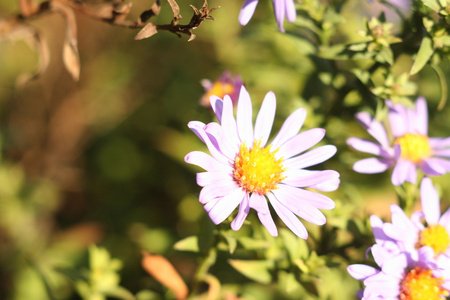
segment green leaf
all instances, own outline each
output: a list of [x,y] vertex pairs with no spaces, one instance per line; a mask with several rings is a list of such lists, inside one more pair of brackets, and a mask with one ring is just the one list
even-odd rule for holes
[[183,239],[174,244],[174,249],[180,251],[184,251],[199,252],[198,239],[198,237],[196,236],[190,236],[188,237]]
[[239,243],[246,249],[249,250],[265,249],[269,248],[270,244],[267,240],[262,240],[254,239],[247,237],[242,237],[238,238]]
[[429,60],[433,54],[435,52],[434,51],[431,38],[427,37],[423,38],[423,39],[415,61],[411,69],[410,74],[411,75],[413,75],[419,72],[425,65]]
[[422,0],[422,3],[427,6],[434,10],[436,12],[438,12],[440,9],[441,8],[438,1],[434,0]]
[[291,261],[293,262],[299,258],[305,259],[307,258],[309,254],[309,250],[305,240],[299,238],[293,234],[290,230],[285,230],[284,228],[280,230],[280,236],[289,255]]
[[394,64],[393,63],[393,54],[391,48],[387,47],[383,47],[381,51],[375,56],[376,61],[380,62],[381,63],[387,63],[390,65]]
[[272,278],[270,271],[273,267],[273,261],[266,261],[238,260],[234,260],[230,259],[228,261],[233,268],[243,275],[249,278],[260,283],[267,284],[271,282]]

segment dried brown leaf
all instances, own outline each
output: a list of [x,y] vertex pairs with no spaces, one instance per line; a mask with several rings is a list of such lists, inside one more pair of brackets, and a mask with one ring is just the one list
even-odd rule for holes
[[161,8],[160,0],[156,0],[154,4],[152,6],[150,10],[147,10],[141,13],[140,17],[140,22],[145,22],[151,18],[152,16],[156,16],[159,15]]
[[63,61],[67,70],[72,76],[74,80],[78,81],[80,73],[80,62],[78,49],[77,42],[77,27],[75,15],[73,9],[61,3],[53,1],[51,7],[61,14],[65,20],[66,24],[66,28],[65,39],[63,49]]
[[143,28],[142,28],[140,32],[136,35],[135,40],[141,40],[152,36],[157,33],[157,28],[154,24],[150,23],[149,23]]
[[169,289],[176,295],[176,299],[179,300],[186,299],[188,295],[188,289],[185,283],[179,274],[175,269],[171,263],[165,258],[161,256],[144,253],[142,261],[142,265],[145,270],[160,283]]
[[174,17],[177,17],[179,15],[180,11],[180,9],[176,1],[174,0],[167,0],[169,3],[171,7],[174,14]]
[[8,24],[5,20],[3,23],[0,19],[0,40],[4,39],[13,40],[22,40],[26,42],[30,47],[30,48],[38,53],[38,63],[37,70],[33,73],[24,73],[19,76],[16,82],[17,87],[21,87],[30,81],[35,79],[39,77],[47,68],[50,60],[50,56],[48,46],[46,41],[44,37],[39,30],[25,23],[20,23]]

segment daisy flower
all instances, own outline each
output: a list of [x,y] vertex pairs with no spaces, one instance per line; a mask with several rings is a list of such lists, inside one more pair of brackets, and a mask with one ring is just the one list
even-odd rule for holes
[[225,95],[229,95],[234,105],[236,104],[241,86],[243,86],[243,82],[239,74],[233,77],[229,71],[225,71],[217,80],[213,82],[207,79],[201,80],[201,85],[205,88],[205,93],[200,100],[200,104],[205,107],[210,107],[210,97],[214,95],[222,99]]
[[[441,216],[440,202],[438,194],[432,183],[430,178],[425,177],[422,181],[420,186],[421,202],[423,211],[415,212],[409,219],[399,206],[394,205],[391,207],[392,215],[392,223],[385,223],[382,227],[385,234],[391,239],[395,240],[401,248],[413,252],[416,248],[426,246],[432,248],[438,261],[441,259],[450,259],[450,208]],[[423,224],[422,219],[425,219],[425,224]],[[448,258],[440,258],[445,255]]]
[[[283,25],[285,17],[289,22],[294,22],[296,18],[296,10],[294,0],[272,0],[274,11],[275,17],[280,31],[285,32]],[[253,15],[259,0],[245,0],[245,1],[239,15],[239,21],[241,25],[245,26],[249,22]]]
[[375,244],[370,250],[379,269],[368,265],[360,264],[349,265],[347,269],[350,275],[356,279],[363,281],[365,287],[362,293],[362,300],[386,299],[393,300],[445,300],[449,294],[450,282],[450,278],[434,263],[433,259],[434,251],[429,247],[423,247],[419,249],[417,258],[415,260],[407,251],[396,253],[392,253],[379,244]]
[[380,173],[393,166],[391,180],[394,185],[400,185],[407,181],[415,184],[417,179],[417,168],[427,175],[441,175],[450,171],[450,138],[436,138],[428,137],[428,117],[426,101],[423,97],[417,99],[414,108],[407,108],[400,104],[394,104],[389,100],[385,101],[389,109],[388,117],[393,140],[389,140],[387,130],[382,123],[375,119],[369,113],[363,112],[356,115],[357,120],[365,127],[370,135],[375,138],[376,142],[368,140],[353,137],[348,139],[347,142],[350,146],[359,151],[376,155],[377,157],[363,159],[355,163],[353,168],[356,172],[365,173]]
[[311,188],[323,191],[333,191],[339,186],[339,173],[332,170],[316,171],[303,169],[325,161],[335,154],[336,146],[324,145],[306,152],[305,151],[323,139],[326,130],[317,128],[298,133],[306,117],[306,109],[299,108],[287,118],[277,135],[270,144],[267,144],[275,115],[276,99],[273,92],[269,92],[265,97],[253,128],[252,119],[252,105],[250,97],[245,87],[241,87],[235,120],[232,102],[228,95],[223,98],[211,97],[211,105],[220,123],[213,122],[206,125],[198,121],[189,122],[188,126],[206,145],[211,155],[196,150],[186,155],[185,161],[203,168],[207,172],[197,173],[197,182],[202,188],[199,198],[212,221],[216,224],[223,222],[239,206],[238,212],[231,224],[232,230],[239,230],[247,216],[251,208],[255,210],[261,222],[273,237],[278,235],[277,230],[269,209],[268,200],[281,220],[298,236],[305,239],[309,236],[304,226],[297,217],[318,225],[325,224],[326,218],[318,209],[332,209],[335,205],[332,199],[304,188]]

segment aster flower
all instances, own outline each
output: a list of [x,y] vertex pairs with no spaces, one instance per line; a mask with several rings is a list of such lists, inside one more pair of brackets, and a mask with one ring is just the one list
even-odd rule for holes
[[222,99],[225,95],[229,95],[234,106],[237,102],[238,97],[240,89],[243,84],[242,78],[238,75],[233,77],[229,71],[225,71],[217,80],[213,82],[207,79],[201,80],[201,85],[205,88],[205,93],[200,100],[200,104],[205,107],[210,107],[210,102],[209,98],[214,95]]
[[337,189],[339,182],[339,174],[334,170],[316,171],[303,169],[327,160],[336,153],[336,147],[331,145],[320,146],[305,153],[305,151],[319,142],[325,136],[325,130],[320,128],[311,129],[298,134],[306,117],[306,111],[302,108],[298,109],[287,118],[278,134],[271,143],[267,144],[275,115],[276,99],[273,92],[267,93],[257,116],[255,126],[252,123],[252,106],[250,96],[243,86],[238,101],[236,119],[234,118],[232,102],[229,96],[225,96],[223,100],[217,97],[211,97],[211,105],[220,123],[213,122],[206,125],[198,121],[192,121],[188,125],[207,146],[211,155],[196,150],[186,155],[185,161],[201,167],[207,172],[197,173],[197,182],[202,188],[199,198],[212,221],[216,224],[223,222],[239,206],[238,212],[231,224],[232,230],[239,230],[247,216],[251,208],[255,210],[261,222],[272,236],[277,236],[277,229],[269,209],[268,200],[281,219],[295,234],[302,238],[307,238],[307,231],[297,216],[317,225],[325,224],[326,218],[318,209],[332,209],[335,205],[331,199],[323,195],[304,189],[311,188],[323,191],[331,191]]
[[[401,249],[404,249],[413,253],[416,248],[424,246],[428,246],[434,251],[438,264],[447,264],[447,260],[450,259],[450,208],[441,216],[440,205],[438,194],[432,183],[431,179],[426,177],[422,180],[420,188],[421,200],[423,211],[414,212],[410,220],[399,206],[391,205],[392,217],[392,223],[386,223],[382,225],[382,230],[389,240],[393,240],[398,244]],[[423,224],[422,219],[425,219],[426,224]]]
[[[272,0],[274,11],[275,17],[280,31],[285,32],[283,25],[285,17],[289,22],[294,22],[296,18],[296,10],[294,0]],[[245,1],[239,15],[239,21],[241,25],[245,26],[249,22],[253,15],[259,0],[245,0]]]
[[419,249],[417,258],[412,257],[409,252],[405,251],[397,253],[392,253],[378,243],[371,247],[371,252],[379,269],[368,265],[360,264],[349,265],[347,269],[350,275],[356,279],[363,281],[365,287],[362,293],[362,300],[382,299],[403,300],[443,300],[449,295],[450,279],[445,272],[440,269],[433,260],[434,251],[429,247],[423,247]]
[[362,159],[354,164],[353,169],[358,172],[363,173],[378,173],[383,172],[392,166],[393,168],[391,179],[394,185],[400,185],[407,181],[415,184],[417,179],[417,168],[427,175],[441,175],[450,171],[450,138],[436,138],[428,137],[428,117],[426,101],[423,97],[417,99],[414,108],[407,108],[400,104],[394,104],[389,100],[385,101],[389,109],[388,116],[391,131],[394,141],[389,140],[387,131],[381,122],[375,119],[369,114],[365,112],[358,113],[356,116],[357,120],[366,128],[370,135],[375,138],[376,142],[368,140],[353,137],[348,139],[347,142],[350,146],[359,151],[376,155],[379,157]]

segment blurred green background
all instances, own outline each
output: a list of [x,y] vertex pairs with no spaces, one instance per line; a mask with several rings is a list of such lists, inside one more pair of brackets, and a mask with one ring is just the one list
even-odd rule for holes
[[[345,140],[350,136],[367,136],[352,118],[361,109],[375,109],[376,101],[372,94],[360,94],[354,98],[348,96],[354,81],[345,71],[355,67],[345,62],[333,62],[315,56],[317,48],[309,32],[286,23],[287,34],[278,33],[270,1],[260,1],[254,17],[245,28],[236,21],[243,1],[210,0],[210,6],[222,6],[212,14],[216,20],[204,22],[195,32],[197,38],[189,43],[164,30],[149,39],[134,41],[138,30],[123,28],[96,21],[77,13],[78,41],[81,63],[80,81],[75,82],[62,64],[62,46],[65,28],[63,18],[53,13],[27,22],[41,31],[49,46],[51,63],[40,77],[21,88],[15,86],[20,73],[35,71],[39,55],[22,40],[0,40],[0,126],[1,148],[0,177],[0,299],[49,299],[43,282],[48,282],[57,299],[78,299],[64,274],[54,268],[75,269],[87,265],[87,247],[92,244],[102,245],[123,262],[121,284],[134,293],[144,288],[161,291],[161,287],[141,269],[141,249],[170,257],[182,275],[189,278],[195,270],[196,260],[192,254],[173,251],[172,246],[179,239],[214,228],[196,197],[201,189],[195,184],[195,173],[201,170],[184,163],[184,154],[205,148],[187,127],[188,121],[199,120],[206,123],[213,120],[212,112],[198,104],[204,91],[199,80],[206,78],[214,80],[227,70],[242,77],[252,97],[254,107],[258,109],[265,94],[271,89],[277,96],[277,111],[274,131],[281,126],[283,119],[298,107],[304,107],[309,111],[305,127],[326,127],[327,136],[324,142],[337,145],[339,153],[320,168],[331,168],[341,172],[342,189],[332,194],[338,205],[336,210],[326,213],[332,226],[339,226],[340,217],[363,216],[375,211],[382,216],[389,216],[388,204],[396,201],[388,173],[370,176],[353,173],[351,166],[360,156],[346,147]],[[438,112],[436,108],[440,98],[440,87],[433,72],[425,67],[418,77],[418,93],[428,98],[432,123],[430,136],[447,136],[449,132],[449,106]],[[379,5],[357,1],[345,1],[341,13],[347,21],[338,27],[331,43],[357,41],[356,31],[364,28],[364,19],[379,10]],[[0,2],[0,18],[16,15],[19,10],[17,1]],[[183,23],[187,23],[191,15],[190,3],[199,8],[203,0],[179,1]],[[153,20],[158,24],[170,23],[172,13],[167,2],[163,1],[161,14]],[[131,20],[150,7],[151,3],[133,0]],[[242,275],[224,265],[215,270],[223,275],[226,281]],[[340,279],[350,285],[345,295],[352,295],[359,285],[341,271]],[[400,73],[409,70],[412,61],[406,58],[395,64]],[[256,299],[272,299],[270,295],[255,291],[248,285]],[[440,190],[446,189],[448,177],[442,177]],[[445,74],[449,75],[449,66],[444,64]],[[331,0],[329,5],[339,5]]]

